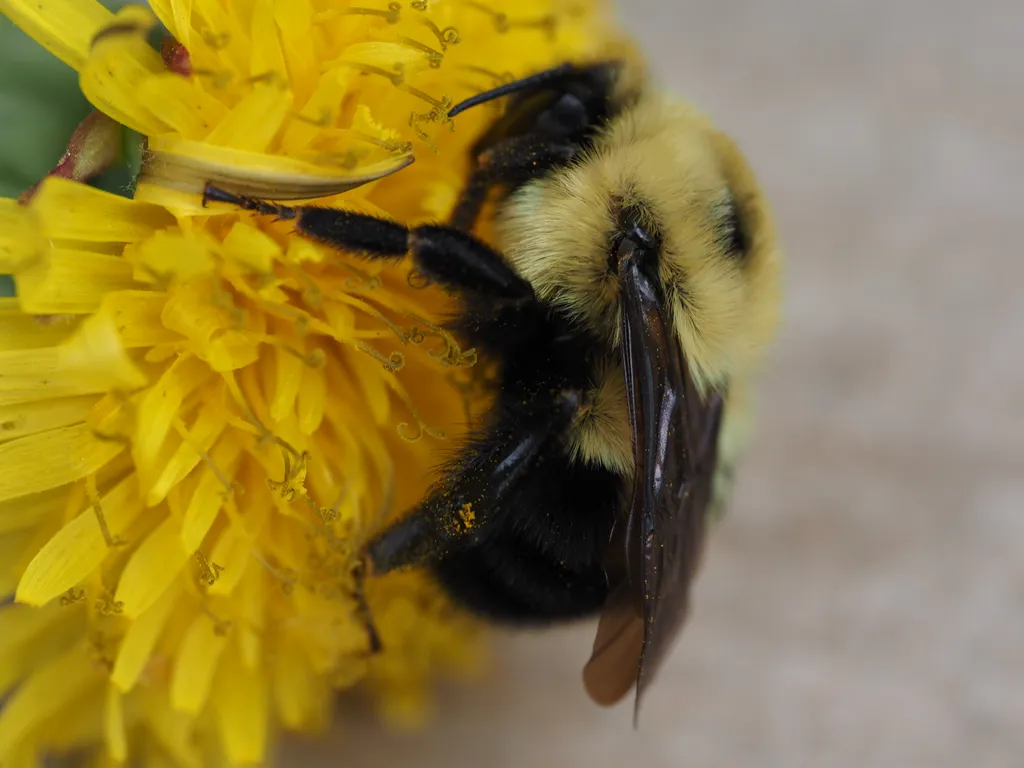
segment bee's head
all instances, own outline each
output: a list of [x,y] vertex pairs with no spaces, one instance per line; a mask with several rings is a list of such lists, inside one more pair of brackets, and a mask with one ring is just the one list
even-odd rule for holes
[[690,106],[649,95],[614,119],[589,152],[574,165],[525,185],[502,206],[497,219],[500,246],[521,275],[532,283],[539,295],[603,336],[614,348],[620,344],[620,318],[617,269],[622,250],[640,245],[653,258],[671,321],[696,379],[703,385],[721,384],[752,361],[774,333],[779,303],[779,259],[767,206],[753,175],[735,145]]

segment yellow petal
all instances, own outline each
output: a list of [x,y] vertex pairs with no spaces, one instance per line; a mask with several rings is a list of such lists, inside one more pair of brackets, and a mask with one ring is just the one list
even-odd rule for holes
[[253,6],[251,30],[252,49],[250,73],[252,77],[265,77],[272,74],[284,80],[288,77],[281,45],[280,35],[273,14],[274,0],[257,0]]
[[223,242],[222,250],[225,256],[235,261],[251,271],[261,274],[270,273],[274,263],[282,254],[281,247],[268,235],[246,222],[239,221],[234,224]]
[[234,764],[260,763],[265,758],[269,711],[266,679],[262,672],[250,672],[244,666],[239,654],[227,653],[222,660],[217,677],[213,703],[221,737],[227,757]]
[[227,634],[215,624],[209,616],[204,613],[198,616],[189,628],[179,648],[170,685],[170,702],[174,709],[196,715],[202,710],[211,689],[219,661],[228,641]]
[[0,11],[37,42],[58,58],[76,70],[81,69],[87,56],[93,36],[112,19],[112,14],[96,0],[0,0]]
[[[0,405],[0,440],[6,440],[46,431],[57,428],[85,422],[97,400],[95,394],[77,397],[63,398],[13,405]],[[0,530],[3,516],[0,512]]]
[[160,21],[169,31],[173,37],[187,49],[190,47],[191,18],[192,2],[184,0],[150,0],[149,4],[154,13]]
[[125,721],[124,704],[121,692],[114,685],[107,685],[106,698],[104,713],[104,725],[105,737],[108,753],[115,762],[122,763],[127,760],[128,752],[127,734]]
[[209,374],[202,362],[191,356],[181,356],[171,365],[156,384],[147,391],[138,406],[134,439],[132,450],[136,464],[143,473],[155,477],[160,468],[155,463],[171,430],[173,421],[186,397],[203,384]]
[[[46,604],[83,580],[99,566],[109,553],[109,545],[104,535],[95,510],[87,508],[68,523],[38,552],[29,564],[19,583],[16,598],[19,602],[36,606]],[[100,499],[103,517],[111,536],[116,538],[135,518],[141,508],[137,493],[137,482],[130,476],[116,486]]]
[[90,186],[59,177],[46,177],[28,206],[50,239],[89,242],[125,243],[144,240],[156,230],[174,225],[174,217],[161,208],[100,190]]
[[238,628],[238,636],[242,662],[246,668],[254,672],[260,672],[263,659],[262,648],[264,633],[266,599],[265,590],[266,574],[259,563],[250,557],[239,564],[240,570],[245,570],[248,564],[248,572],[239,589],[240,622]]
[[192,341],[197,348],[202,349],[206,347],[214,335],[226,328],[241,326],[241,318],[231,317],[225,307],[217,303],[206,282],[196,279],[193,285],[185,285],[186,290],[176,290],[168,298],[161,315],[161,321],[163,325]]
[[327,251],[323,248],[312,242],[303,238],[290,238],[287,249],[286,260],[297,265],[303,264],[307,262],[318,263],[323,262],[327,255]]
[[140,276],[145,275],[162,281],[172,277],[180,281],[211,274],[215,269],[214,245],[209,238],[177,231],[162,231],[156,233],[133,250],[130,258],[137,265]]
[[258,358],[258,343],[247,334],[237,331],[229,330],[219,334],[212,339],[205,352],[204,359],[214,371],[221,372],[235,370],[245,367],[255,362]]
[[373,42],[360,42],[346,47],[344,51],[344,60],[374,67],[390,71],[400,67],[405,72],[410,74],[428,67],[429,63],[423,52],[413,47],[395,43]]
[[189,339],[191,351],[215,371],[235,370],[250,364],[258,358],[258,341],[250,334],[237,329],[244,323],[244,313],[232,312],[207,293],[200,284],[192,291],[178,290],[171,296],[164,309],[162,319],[165,326],[176,331]]
[[[115,325],[125,348],[148,347],[175,341],[180,337],[162,324],[161,316],[166,300],[166,294],[150,291],[120,291],[104,297],[103,311],[108,313]],[[2,330],[0,330],[0,344],[2,344]]]
[[[173,210],[192,215],[207,215],[217,211],[213,203],[208,210],[201,205],[202,193],[207,183],[241,194],[282,200],[324,197],[344,192],[388,176],[406,167],[414,161],[411,154],[391,156],[369,164],[347,167],[343,164],[326,162],[317,164],[289,157],[268,154],[231,145],[218,146],[209,140],[203,142],[191,141],[172,136],[151,137],[136,192],[136,200],[163,205],[174,202]],[[179,194],[168,197],[168,190]]]
[[[219,565],[223,569],[216,581],[209,587],[208,592],[212,595],[230,595],[244,575],[247,565],[252,556],[252,548],[251,544],[237,525],[231,525],[221,534],[211,554],[211,560]],[[249,524],[256,525],[251,520]]]
[[[287,152],[291,153],[307,148],[312,141],[322,135],[325,126],[333,122],[343,97],[350,86],[351,80],[359,75],[354,68],[338,64],[321,75],[312,94],[302,107],[301,114],[304,119],[289,121],[283,133],[282,146]],[[291,12],[290,3],[279,3],[279,13]],[[309,27],[299,30],[291,29],[290,34],[308,35]]]
[[0,502],[55,488],[80,479],[97,471],[122,451],[123,445],[111,441],[98,439],[87,425],[79,424],[24,437],[0,445],[0,465],[4,470],[0,475]]
[[170,707],[166,690],[158,688],[143,692],[143,706],[148,729],[162,748],[174,759],[176,766],[183,768],[200,768],[204,765],[195,736],[194,720],[186,714],[174,710]]
[[[4,659],[18,652],[18,650],[36,642],[39,636],[52,631],[55,625],[67,619],[67,614],[62,615],[61,609],[56,604],[40,608],[6,603],[0,609],[0,659]],[[6,692],[9,682],[7,678],[0,676],[0,692]]]
[[16,746],[35,729],[92,688],[98,686],[102,678],[100,672],[92,662],[84,646],[79,646],[38,669],[14,693],[0,712],[0,765],[4,765]]
[[298,730],[317,726],[327,719],[324,704],[327,694],[326,688],[321,677],[314,674],[303,653],[298,647],[289,645],[276,654],[271,668],[277,714],[285,727]]
[[25,313],[21,308],[19,301],[16,297],[0,297],[0,350],[17,350],[56,346],[69,337],[78,326],[81,318],[68,316],[33,316]]
[[166,73],[161,57],[147,42],[147,36],[156,20],[148,8],[140,5],[125,5],[116,15],[93,39],[88,58],[80,72],[79,85],[82,92],[97,109],[119,122],[145,135],[160,134],[169,127],[159,118],[159,103],[148,104],[139,99],[148,79]]
[[[102,734],[102,691],[103,685],[102,680],[91,687],[75,701],[70,703],[39,729],[37,738],[43,738],[44,734],[47,746],[52,753],[65,754],[92,747],[98,735]],[[60,723],[59,729],[51,727],[56,723]]]
[[147,384],[147,379],[126,354],[112,316],[103,311],[86,319],[72,336],[58,348],[57,369],[54,376],[63,376],[70,373],[78,377],[81,386],[92,385],[102,391],[116,390],[131,391]]
[[35,260],[39,259],[47,246],[46,239],[39,230],[38,220],[15,199],[0,198],[0,272],[9,274],[17,272],[32,264]]
[[212,407],[203,409],[188,435],[164,466],[162,471],[148,492],[146,502],[148,506],[154,506],[164,499],[172,488],[180,482],[189,474],[208,452],[226,426],[223,415]]
[[44,761],[44,757],[39,749],[31,744],[25,743],[15,750],[10,757],[8,763],[4,768],[45,768]]
[[281,127],[292,106],[291,94],[283,84],[273,83],[269,84],[257,84],[231,111],[228,115],[207,137],[207,143],[252,152],[264,152]]
[[17,293],[24,311],[33,314],[91,313],[97,310],[104,297],[110,292],[134,287],[132,265],[121,258],[83,250],[54,247],[44,252],[44,257],[18,272],[16,278]]
[[219,442],[211,454],[211,466],[203,468],[202,475],[186,510],[182,524],[181,535],[183,548],[187,551],[194,551],[198,549],[217,516],[231,488],[225,487],[224,480],[233,476],[241,451],[241,444],[236,440],[226,439]]
[[352,121],[352,129],[384,141],[397,142],[401,141],[401,133],[382,124],[374,119],[373,113],[368,105],[362,104],[355,109]]
[[57,488],[51,490],[2,502],[0,502],[0,533],[26,529],[34,526],[42,520],[48,517],[56,518],[63,512],[67,495],[67,488]]
[[56,347],[0,352],[0,405],[39,401],[117,390],[129,391],[145,384],[145,377],[126,355],[111,319],[101,314],[89,317],[68,341]]
[[27,557],[28,548],[36,535],[33,530],[23,530],[0,534],[0,600],[6,601],[14,593]]
[[180,590],[176,585],[172,585],[154,604],[131,623],[122,641],[114,668],[111,674],[111,681],[123,692],[129,691],[138,681],[151,658],[158,639],[163,631],[172,610],[177,603]]
[[303,366],[303,380],[298,395],[298,412],[299,428],[304,435],[312,435],[319,427],[323,420],[326,395],[326,379],[323,372],[308,366]]
[[223,103],[206,92],[193,80],[174,73],[162,73],[146,78],[140,84],[139,99],[144,104],[160,104],[159,118],[174,132],[186,139],[203,139],[212,128],[226,117],[228,111]]
[[381,425],[387,422],[391,409],[391,403],[387,388],[381,385],[380,362],[368,356],[353,357],[351,367],[355,372],[358,385],[375,423]]
[[275,385],[270,403],[270,411],[272,419],[277,422],[282,422],[293,412],[295,401],[298,395],[304,372],[307,366],[303,360],[288,350],[279,347],[274,350]]
[[319,73],[319,64],[316,57],[316,47],[309,44],[309,36],[314,24],[310,0],[273,0],[274,19],[281,38],[284,55],[287,61],[287,71],[294,89],[296,104],[304,104],[317,81]]
[[147,609],[167,590],[182,571],[188,560],[188,555],[181,547],[177,521],[172,517],[168,517],[150,534],[131,557],[120,578],[115,599],[124,603],[124,615],[134,619]]
[[[251,44],[248,33],[244,26],[244,19],[248,18],[248,12],[240,13],[230,6],[225,5],[221,0],[191,0],[193,25],[196,30],[206,29],[214,32],[218,37],[216,49],[217,62],[237,72],[244,73],[248,66],[251,54]],[[251,0],[249,0],[245,9],[251,8]]]

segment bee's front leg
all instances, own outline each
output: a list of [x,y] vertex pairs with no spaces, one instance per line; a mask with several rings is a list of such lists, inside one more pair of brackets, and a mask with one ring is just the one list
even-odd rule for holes
[[396,262],[410,255],[419,271],[430,280],[452,292],[470,294],[505,305],[526,306],[537,301],[532,286],[510,267],[500,253],[472,235],[448,225],[424,224],[411,229],[396,221],[353,211],[308,205],[290,206],[238,194],[207,184],[203,198],[204,206],[211,202],[224,203],[261,214],[294,221],[297,232],[313,240],[376,261]]

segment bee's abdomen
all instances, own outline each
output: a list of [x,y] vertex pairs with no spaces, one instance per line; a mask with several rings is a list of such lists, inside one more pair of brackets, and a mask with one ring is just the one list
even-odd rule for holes
[[607,595],[607,581],[604,568],[612,525],[622,505],[622,479],[606,470],[571,463],[566,456],[552,456],[516,495],[502,499],[502,510],[492,518],[496,521],[470,545],[456,549],[434,565],[435,573],[448,594],[465,608],[493,620],[528,623],[538,623],[583,617],[601,609]]
[[436,576],[451,598],[470,611],[496,621],[523,623],[541,623],[587,616],[598,610],[604,603],[607,593],[605,574],[598,563],[582,570],[571,571],[535,553],[518,551],[506,542],[496,542],[492,544],[461,550],[435,565]]

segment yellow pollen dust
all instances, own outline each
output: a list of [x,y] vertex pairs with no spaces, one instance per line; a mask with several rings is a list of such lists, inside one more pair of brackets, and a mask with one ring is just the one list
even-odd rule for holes
[[476,520],[476,516],[472,509],[472,503],[466,503],[458,510],[459,517],[465,529],[468,530],[472,528]]

